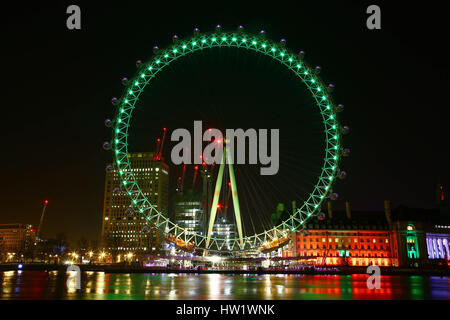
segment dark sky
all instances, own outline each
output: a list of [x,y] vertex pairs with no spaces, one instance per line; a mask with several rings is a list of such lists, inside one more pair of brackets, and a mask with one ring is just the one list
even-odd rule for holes
[[[305,50],[308,63],[322,66],[321,78],[336,85],[335,100],[346,105],[343,122],[351,127],[351,134],[345,138],[345,144],[351,148],[353,155],[342,164],[350,176],[335,187],[341,198],[350,200],[354,209],[375,210],[382,208],[384,199],[391,199],[396,206],[401,203],[415,207],[432,208],[435,203],[435,186],[438,179],[447,186],[449,181],[448,158],[448,94],[450,87],[447,16],[450,5],[439,2],[428,2],[419,6],[409,1],[396,1],[395,5],[377,1],[299,1],[239,3],[187,2],[180,3],[161,1],[136,1],[108,2],[57,1],[44,4],[17,3],[2,10],[0,34],[2,41],[0,66],[3,74],[2,124],[1,191],[0,223],[18,222],[38,224],[43,199],[50,200],[44,227],[44,236],[52,236],[62,231],[75,240],[83,236],[94,240],[100,232],[104,183],[104,168],[112,156],[101,148],[101,143],[109,138],[109,131],[103,126],[104,119],[114,114],[110,99],[121,94],[120,77],[134,75],[136,59],[148,60],[152,55],[152,47],[156,44],[162,47],[171,43],[171,35],[190,36],[195,25],[203,31],[212,31],[217,23],[232,31],[241,23],[250,33],[265,29],[268,37],[275,40],[286,38],[288,47],[296,51]],[[382,30],[370,31],[365,26],[367,5],[374,3],[380,5],[382,12]],[[66,7],[71,4],[79,4],[82,11],[82,31],[66,30]],[[175,126],[167,117],[154,124],[148,117],[149,136],[157,133],[161,125]],[[279,94],[275,85],[273,95]]]

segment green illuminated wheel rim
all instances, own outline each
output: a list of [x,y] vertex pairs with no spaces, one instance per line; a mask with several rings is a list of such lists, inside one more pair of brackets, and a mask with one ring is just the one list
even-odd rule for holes
[[[112,148],[121,183],[131,200],[131,205],[143,215],[148,223],[159,228],[173,239],[178,239],[194,247],[211,251],[238,251],[255,250],[275,240],[286,239],[290,232],[304,229],[306,221],[319,212],[322,202],[330,197],[332,185],[339,174],[338,164],[341,156],[340,138],[340,127],[337,120],[337,108],[332,99],[328,88],[318,76],[316,70],[308,65],[303,59],[302,55],[295,54],[285,47],[284,43],[276,43],[269,40],[262,35],[255,35],[240,31],[236,32],[218,31],[206,34],[197,34],[190,38],[177,41],[166,49],[162,50],[150,61],[142,65],[135,77],[128,81],[124,94],[117,104],[117,112],[113,127],[114,133]],[[244,237],[242,247],[239,239],[212,238],[206,248],[206,236],[198,234],[187,234],[186,230],[178,226],[156,209],[144,194],[139,186],[131,168],[128,156],[128,132],[133,111],[140,95],[148,84],[167,66],[172,62],[191,53],[217,47],[231,47],[254,51],[269,56],[293,72],[306,86],[314,99],[322,117],[326,137],[325,154],[321,173],[312,191],[303,203],[290,218],[273,228],[258,234]]]

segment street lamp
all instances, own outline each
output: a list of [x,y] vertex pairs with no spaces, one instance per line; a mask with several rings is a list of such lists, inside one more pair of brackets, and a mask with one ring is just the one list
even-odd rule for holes
[[130,262],[131,262],[132,256],[133,258],[133,252],[132,254],[131,252],[127,254],[127,257]]
[[100,257],[99,255],[101,261],[102,260],[105,258],[106,254],[105,252],[101,252]]

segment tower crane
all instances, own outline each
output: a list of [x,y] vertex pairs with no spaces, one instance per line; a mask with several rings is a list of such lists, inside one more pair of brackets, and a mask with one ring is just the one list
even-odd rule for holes
[[167,128],[164,127],[163,130],[163,134],[162,139],[157,138],[157,145],[154,157],[154,161],[163,161],[163,159],[162,152],[166,136]]
[[193,183],[192,187],[195,188],[196,179],[198,174],[198,167],[197,164],[194,168],[194,172]]
[[39,225],[37,231],[37,238],[40,239],[41,234],[41,230],[45,213],[47,206],[49,202],[48,200],[45,200],[40,219]]

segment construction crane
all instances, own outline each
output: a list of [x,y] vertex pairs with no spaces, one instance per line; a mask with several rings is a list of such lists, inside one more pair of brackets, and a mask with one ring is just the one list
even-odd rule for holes
[[196,179],[198,174],[198,168],[197,164],[194,168],[194,173],[193,182],[193,186],[191,187],[195,188]]
[[157,143],[156,150],[154,156],[154,161],[163,161],[163,159],[162,152],[166,136],[167,129],[165,128],[163,128],[163,134],[162,139],[157,138]]
[[183,194],[184,186],[184,180],[186,169],[186,164],[184,164],[183,168],[182,175],[178,177],[177,184],[177,192],[180,192],[178,193]]
[[45,200],[40,219],[39,225],[37,231],[37,239],[40,239],[41,234],[41,230],[44,217],[47,206],[49,201],[47,200]]

